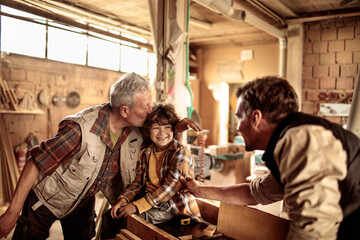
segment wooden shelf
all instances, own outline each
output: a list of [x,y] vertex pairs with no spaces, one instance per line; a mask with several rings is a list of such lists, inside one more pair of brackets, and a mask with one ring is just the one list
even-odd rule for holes
[[18,111],[10,110],[0,109],[0,114],[44,114],[44,112],[43,111],[39,109],[29,110],[16,110]]

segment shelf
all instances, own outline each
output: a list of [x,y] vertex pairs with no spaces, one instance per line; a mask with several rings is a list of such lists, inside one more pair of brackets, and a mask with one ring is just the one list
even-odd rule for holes
[[44,114],[44,112],[43,111],[39,109],[29,110],[16,110],[18,111],[10,110],[0,109],[0,114]]

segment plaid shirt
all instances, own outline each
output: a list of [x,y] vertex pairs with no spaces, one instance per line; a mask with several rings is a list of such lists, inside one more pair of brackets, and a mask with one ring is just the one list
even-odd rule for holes
[[185,177],[190,175],[193,176],[193,162],[187,149],[176,141],[173,141],[168,148],[162,161],[160,172],[160,187],[156,189],[152,188],[146,188],[148,179],[148,169],[150,156],[154,145],[151,145],[141,151],[137,164],[137,172],[134,180],[124,191],[122,197],[127,198],[130,202],[134,200],[137,195],[141,195],[145,193],[145,198],[150,205],[155,208],[159,208],[158,204],[168,200],[172,208],[173,213],[177,215],[184,215],[189,216],[201,222],[200,216],[200,212],[194,196],[190,194],[183,195],[178,191],[183,187],[178,177],[181,175]]
[[[81,148],[81,130],[79,125],[72,121],[62,121],[59,126],[58,132],[54,138],[44,141],[39,145],[30,150],[30,157],[42,172],[48,175],[52,174],[57,168],[60,165],[70,161]],[[90,131],[91,132],[101,137],[102,142],[107,146],[101,168],[96,179],[91,188],[87,192],[86,197],[90,197],[99,191],[103,189],[106,184],[120,172],[119,160],[120,156],[120,149],[122,144],[130,133],[130,129],[126,128],[118,141],[114,147],[110,137],[110,126],[109,124],[110,108],[109,104],[105,104],[100,110],[97,118]]]

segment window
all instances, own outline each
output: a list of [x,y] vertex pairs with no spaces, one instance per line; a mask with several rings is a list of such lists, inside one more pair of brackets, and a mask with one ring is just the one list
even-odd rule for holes
[[[1,16],[1,50],[34,57],[38,57],[45,58],[46,34],[46,26],[38,24],[4,16]],[[15,15],[34,18],[35,15],[28,14],[24,12],[15,10],[7,7],[1,6],[1,11]],[[36,19],[39,21],[44,20],[43,18],[37,17]]]
[[87,39],[86,35],[83,35],[78,33],[60,29],[52,27],[49,27],[48,32],[48,59],[61,61],[76,64],[81,64],[86,65],[86,51]]
[[103,68],[111,70],[119,71],[120,65],[120,47],[119,40],[113,39],[110,41],[105,40],[93,37],[88,37],[88,65],[90,66]]
[[[24,17],[28,19],[20,20],[15,17],[1,16],[1,51],[5,51],[35,57],[47,58],[53,60],[84,65],[117,71],[128,72],[135,72],[143,76],[147,76],[154,78],[156,71],[156,59],[155,54],[149,53],[147,49],[142,49],[136,44],[123,41],[103,35],[74,27],[63,25],[41,17],[3,6],[1,6],[1,11],[20,17]],[[146,43],[148,40],[137,37],[133,37],[127,34],[121,34],[123,36],[138,41]],[[120,34],[119,32],[109,31],[113,34]]]
[[140,74],[138,75],[146,76],[147,74],[147,51],[142,49],[138,49],[124,45],[121,45],[121,65],[120,70],[123,72],[134,72]]

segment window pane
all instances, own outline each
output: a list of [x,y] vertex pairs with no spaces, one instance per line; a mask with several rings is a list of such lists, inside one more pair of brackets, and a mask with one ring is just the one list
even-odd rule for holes
[[81,34],[76,33],[51,27],[49,27],[48,34],[48,57],[49,59],[78,64],[86,64],[86,36]]
[[117,43],[115,43],[100,39],[92,37],[88,37],[88,65],[91,66],[103,68],[117,71],[119,70],[120,62],[120,45]]
[[42,25],[12,18],[1,16],[1,50],[14,53],[36,57],[45,57],[45,51],[46,27]]
[[121,48],[121,68],[120,68],[122,72],[134,72],[139,74],[143,76],[147,76],[147,51],[145,50],[136,49],[134,48],[122,45]]

